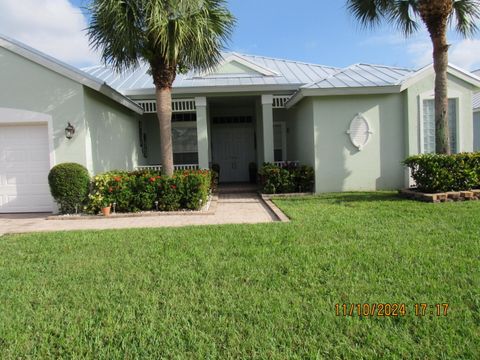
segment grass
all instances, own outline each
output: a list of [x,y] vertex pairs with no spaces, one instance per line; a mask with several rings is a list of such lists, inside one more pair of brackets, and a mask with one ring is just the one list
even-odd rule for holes
[[[254,358],[275,359],[298,358],[353,359],[475,359],[480,352],[480,202],[429,204],[397,199],[392,193],[352,193],[301,199],[284,199],[275,201],[294,221],[287,224],[242,225],[164,229],[13,235],[0,238],[0,358]],[[404,303],[408,313],[402,317],[381,317],[335,316],[336,303]],[[449,315],[418,317],[414,315],[414,303],[449,303]]]

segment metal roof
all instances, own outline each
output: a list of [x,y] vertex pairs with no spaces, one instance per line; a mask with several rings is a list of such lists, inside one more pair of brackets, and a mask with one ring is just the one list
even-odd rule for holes
[[[247,55],[235,53],[225,53],[222,58],[227,59],[236,57],[260,67],[271,71],[274,75],[265,75],[255,71],[250,73],[234,74],[200,74],[192,72],[185,74],[178,74],[172,88],[191,88],[233,86],[286,85],[294,85],[299,86],[319,80],[339,71],[339,68],[312,64],[302,62],[271,58],[262,56]],[[143,90],[154,89],[151,76],[149,73],[149,64],[143,63],[136,69],[122,73],[117,73],[110,67],[102,65],[85,68],[83,71],[104,81],[114,88],[123,93],[128,93],[134,90]]]
[[97,78],[44,53],[43,53],[20,42],[0,34],[0,46],[18,55],[23,57],[48,69],[81,84],[101,93],[122,105],[142,115],[143,110],[135,103],[123,95],[119,93],[104,82]]
[[[473,95],[472,102],[474,111],[480,111],[480,93],[478,93]],[[476,75],[479,76],[480,76],[480,69],[477,70],[472,73]]]
[[379,65],[363,64],[355,64],[337,72],[319,81],[305,85],[303,88],[308,89],[321,89],[344,88],[354,88],[371,87],[392,86],[398,85],[404,80],[415,72],[414,70],[402,68]]

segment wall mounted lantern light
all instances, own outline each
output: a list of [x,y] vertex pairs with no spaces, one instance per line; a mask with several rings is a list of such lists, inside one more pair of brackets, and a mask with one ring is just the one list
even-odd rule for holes
[[66,128],[65,129],[65,135],[68,140],[72,139],[74,134],[75,134],[75,128],[69,121],[68,124]]

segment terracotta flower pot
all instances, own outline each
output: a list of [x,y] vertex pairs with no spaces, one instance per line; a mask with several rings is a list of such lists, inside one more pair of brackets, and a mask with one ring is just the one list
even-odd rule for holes
[[110,216],[111,208],[111,206],[106,206],[108,207],[104,207],[101,209],[103,216],[107,217]]

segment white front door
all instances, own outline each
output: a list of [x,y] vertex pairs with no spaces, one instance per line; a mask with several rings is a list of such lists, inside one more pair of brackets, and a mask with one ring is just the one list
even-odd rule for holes
[[249,162],[255,162],[255,153],[254,130],[252,124],[222,124],[220,125],[213,125],[213,137],[212,152],[213,162],[220,166],[220,182],[249,182]]
[[20,126],[16,125],[10,126],[0,125],[0,213],[37,212],[51,212],[53,204],[48,185],[48,175],[50,167],[47,125],[28,125]]

